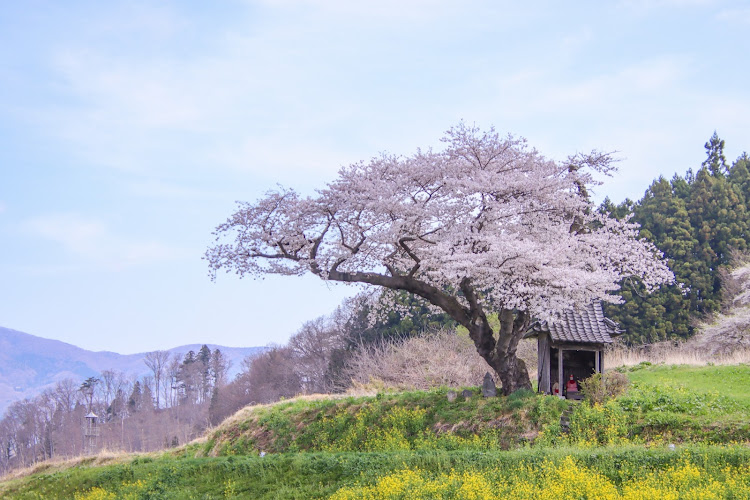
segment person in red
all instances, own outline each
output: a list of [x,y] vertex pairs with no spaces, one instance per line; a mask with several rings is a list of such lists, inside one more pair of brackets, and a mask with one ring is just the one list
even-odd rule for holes
[[573,375],[571,374],[567,383],[567,384],[566,388],[567,392],[572,392],[570,391],[577,392],[578,391],[578,387],[576,382],[574,379]]

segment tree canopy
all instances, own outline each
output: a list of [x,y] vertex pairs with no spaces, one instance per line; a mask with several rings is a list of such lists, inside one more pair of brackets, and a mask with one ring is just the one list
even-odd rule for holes
[[[306,198],[289,189],[274,190],[255,203],[240,203],[235,213],[215,230],[216,243],[205,253],[214,277],[219,270],[254,276],[268,274],[299,275],[310,272],[326,280],[377,286],[418,295],[468,329],[478,352],[497,373],[506,393],[531,385],[523,362],[516,358],[517,344],[533,318],[551,319],[562,311],[598,299],[616,303],[622,299],[616,294],[624,278],[635,278],[648,292],[674,280],[658,249],[638,236],[638,225],[595,211],[586,193],[596,183],[592,174],[612,171],[611,156],[597,152],[572,156],[560,163],[546,158],[517,137],[502,137],[493,129],[486,131],[462,123],[446,132],[442,151],[420,150],[408,157],[387,154],[342,168],[337,178],[314,195]],[[501,326],[494,332],[487,318],[488,312],[497,312]]]

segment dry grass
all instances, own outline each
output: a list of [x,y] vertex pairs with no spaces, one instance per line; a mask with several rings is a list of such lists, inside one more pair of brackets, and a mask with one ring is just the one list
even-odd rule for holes
[[714,352],[695,342],[689,341],[687,342],[665,342],[644,346],[635,347],[615,346],[605,353],[605,368],[613,368],[621,366],[633,366],[642,362],[659,363],[670,365],[705,365],[709,363],[717,365],[726,365],[750,363],[750,348],[745,347],[736,349],[732,351],[724,351]]
[[130,453],[126,452],[102,450],[95,455],[87,455],[68,458],[58,458],[37,463],[28,467],[12,471],[3,476],[0,476],[0,482],[21,478],[40,473],[53,473],[74,467],[85,466],[99,466],[109,464],[126,462],[138,456],[154,456],[154,453]]
[[[450,331],[439,331],[397,342],[361,350],[348,362],[348,374],[355,390],[422,390],[440,386],[456,387],[481,385],[485,373],[489,372],[494,376],[492,370],[478,354],[472,342],[467,336]],[[532,379],[536,376],[536,341],[522,341],[519,345],[518,354],[526,363]]]

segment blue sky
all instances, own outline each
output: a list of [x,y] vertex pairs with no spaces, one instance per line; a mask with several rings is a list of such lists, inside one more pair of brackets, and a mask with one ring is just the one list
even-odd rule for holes
[[132,353],[197,342],[244,346],[284,343],[305,321],[331,312],[353,289],[309,278],[273,277],[259,282],[222,276],[212,284],[200,255],[211,242],[211,231],[231,213],[235,200],[252,201],[279,183],[309,193],[333,178],[340,166],[374,156],[381,151],[409,154],[419,147],[439,146],[442,133],[461,119],[526,137],[540,152],[557,159],[594,148],[619,151],[620,171],[597,190],[597,198],[639,198],[653,179],[698,167],[705,156],[703,145],[715,129],[726,142],[727,157],[732,161],[750,146],[750,4],[741,1],[675,0],[588,2],[295,1],[36,1],[0,3],[0,325],[93,349]]

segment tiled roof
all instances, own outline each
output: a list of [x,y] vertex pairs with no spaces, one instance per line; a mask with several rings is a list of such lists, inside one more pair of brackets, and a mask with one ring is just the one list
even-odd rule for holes
[[612,338],[623,333],[618,324],[604,317],[600,301],[594,301],[586,307],[575,311],[566,311],[559,320],[551,324],[544,322],[537,322],[531,325],[525,336],[527,338],[535,337],[542,333],[549,333],[553,342],[593,343],[597,344],[612,343]]

